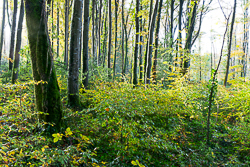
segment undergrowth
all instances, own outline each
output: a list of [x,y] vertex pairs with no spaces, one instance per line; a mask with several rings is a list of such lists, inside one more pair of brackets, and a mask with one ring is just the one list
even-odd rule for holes
[[237,80],[232,81],[230,89],[219,85],[217,95],[212,109],[211,128],[211,145],[206,147],[206,129],[208,98],[209,90],[206,82],[200,83],[187,82],[182,78],[176,79],[168,89],[164,89],[159,86],[150,85],[146,90],[142,84],[135,88],[127,83],[92,81],[91,88],[80,93],[81,100],[86,109],[77,111],[67,106],[67,93],[66,74],[59,73],[58,78],[64,108],[63,125],[61,132],[56,134],[44,135],[44,128],[47,123],[39,120],[35,105],[33,82],[27,81],[12,85],[7,83],[0,85],[0,162],[1,166],[125,166],[147,166],[151,167],[172,166],[250,166],[250,129],[249,125],[250,93],[250,83]]

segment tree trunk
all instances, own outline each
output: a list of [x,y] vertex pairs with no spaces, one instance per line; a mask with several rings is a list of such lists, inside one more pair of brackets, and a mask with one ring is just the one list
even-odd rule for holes
[[92,55],[93,65],[97,64],[96,63],[96,59],[95,44],[95,1],[97,0],[92,0]]
[[[182,32],[181,34],[182,26],[182,16],[183,6],[184,0],[180,0],[179,10],[178,23],[178,34],[177,45],[176,50],[179,51],[180,58],[182,56],[181,52],[180,54],[182,47]],[[176,63],[174,65],[176,68],[178,65],[178,53],[177,51],[175,61]]]
[[118,8],[119,0],[115,0],[115,47],[114,51],[115,49],[113,64],[113,82],[115,78],[116,67],[116,63],[117,51],[117,26],[118,12]]
[[125,78],[124,74],[125,75],[123,68],[124,70],[124,30],[125,26],[124,23],[125,25],[124,18],[124,0],[122,0],[122,32],[121,36],[122,40],[121,42],[122,44],[122,82],[124,82],[124,76]]
[[[139,83],[142,83],[143,77],[143,35],[142,37],[143,25],[142,16],[140,16],[140,42],[139,57]],[[142,11],[142,3],[140,6],[140,7]]]
[[111,7],[112,3],[111,5],[111,0],[108,1],[108,5],[109,21],[109,31],[108,35],[109,33],[108,46],[108,53],[107,57],[108,71],[108,77],[111,78],[110,70],[111,68],[111,50],[112,34],[112,14]]
[[190,65],[190,59],[186,56],[189,52],[190,54],[192,43],[192,38],[194,30],[195,23],[197,3],[195,0],[193,7],[192,12],[193,10],[191,18],[189,20],[188,30],[186,43],[185,44],[185,50],[187,50],[187,52],[184,57],[184,70],[183,68],[182,72],[184,76],[187,72]]
[[3,0],[3,13],[2,18],[3,16],[2,20],[1,33],[0,49],[0,65],[1,65],[2,51],[3,44],[3,40],[4,36],[3,37],[4,33],[4,29],[5,25],[4,27],[5,23],[5,4],[6,0]]
[[107,7],[105,7],[106,10],[105,11],[106,15],[105,13],[104,27],[104,38],[103,51],[104,55],[103,53],[103,69],[105,66],[106,57],[107,51],[107,33],[108,35],[107,28],[107,19],[108,15],[107,17],[108,12],[107,11]]
[[17,8],[17,0],[14,0],[14,6],[13,17],[11,29],[11,38],[10,47],[9,60],[10,58],[9,63],[9,68],[10,72],[12,70],[13,62],[14,53],[15,41],[16,25]]
[[73,14],[71,31],[70,50],[69,70],[68,81],[68,101],[70,106],[78,107],[80,106],[79,93],[79,66],[80,46],[81,37],[82,23],[82,16],[83,0],[76,0],[74,4],[74,10]]
[[101,51],[101,30],[102,16],[102,0],[100,0],[99,15],[99,24],[98,28],[99,26],[98,33],[98,66],[100,66],[101,62],[101,56],[102,58],[101,54],[102,56]]
[[147,73],[145,80],[145,84],[150,84],[151,71],[152,63],[152,55],[153,45],[152,47],[153,43],[153,36],[155,25],[156,18],[158,7],[159,0],[156,0],[155,5],[155,6],[152,18],[151,17],[151,21],[149,33],[148,49],[147,60],[148,58],[147,62],[146,75]]
[[61,104],[59,87],[57,82],[55,70],[53,66],[53,59],[49,39],[47,27],[46,12],[46,4],[45,0],[26,0],[25,7],[26,15],[26,19],[28,34],[32,64],[32,68],[34,81],[39,82],[35,85],[35,89],[36,105],[37,111],[41,112],[39,116],[40,119],[46,122],[50,122],[55,124],[55,126],[48,126],[47,129],[51,132],[59,131],[61,122],[62,112],[62,108]]
[[[146,85],[146,77],[147,79],[146,75],[147,77],[146,70],[147,72],[146,68],[147,70],[148,56],[147,58],[148,54],[148,48],[149,44],[148,41],[149,42],[147,37],[146,36],[147,41],[145,48],[144,64],[144,80]],[[150,7],[149,11],[150,10],[149,14],[148,31],[147,33],[149,33],[151,21],[152,14],[153,4],[153,0],[151,0],[150,3]]]
[[156,78],[157,62],[157,55],[158,49],[157,51],[158,47],[159,35],[160,24],[161,12],[163,1],[164,0],[160,0],[159,5],[157,17],[157,22],[155,36],[155,48],[154,59],[152,71],[153,82],[156,84],[157,82]]
[[225,88],[227,85],[228,76],[229,72],[229,68],[230,64],[229,65],[230,61],[231,50],[232,38],[233,30],[235,19],[236,7],[237,3],[236,0],[234,0],[234,7],[232,19],[230,31],[229,41],[228,48],[228,54],[227,58],[226,73],[224,83]]
[[[171,0],[171,4],[170,11],[171,9],[170,14],[170,43],[169,47],[172,48],[173,48],[173,39],[174,33],[173,35],[174,21],[174,4],[175,0]],[[171,52],[169,55],[170,59],[169,66],[169,71],[172,72],[172,67],[171,67],[173,64],[173,56]]]
[[22,33],[22,28],[24,12],[24,4],[23,0],[21,0],[21,5],[19,17],[19,20],[17,32],[16,44],[15,53],[14,65],[12,73],[12,84],[16,84],[15,83],[18,77],[19,65],[20,60],[20,56],[19,52],[21,47]]
[[82,83],[83,83],[85,90],[88,86],[88,82],[89,70],[89,56],[88,49],[89,33],[89,0],[85,0],[84,3],[84,21],[83,38],[83,46],[82,44],[83,50],[83,62],[82,60],[83,66],[82,64],[83,79]]
[[69,22],[69,0],[65,0],[65,44],[64,53],[65,51],[64,56],[64,61],[66,68],[67,70],[68,68],[68,40],[69,32],[68,34],[69,25],[68,20]]
[[136,0],[136,5],[135,20],[136,31],[135,38],[134,57],[133,72],[133,84],[135,87],[138,83],[138,73],[137,75],[138,67],[138,57],[139,43],[138,45],[139,41],[139,32],[140,30],[139,19],[138,15],[140,10],[140,0]]
[[60,31],[59,33],[60,27],[59,28],[60,24],[60,17],[59,6],[60,4],[58,0],[57,5],[57,56],[58,58],[60,54],[59,53],[59,46],[60,44],[59,41],[60,43],[59,39],[59,35]]

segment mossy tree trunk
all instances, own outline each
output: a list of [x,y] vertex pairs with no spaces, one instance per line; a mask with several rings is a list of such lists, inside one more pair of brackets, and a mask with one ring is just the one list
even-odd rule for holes
[[36,108],[40,113],[39,116],[40,120],[47,122],[55,123],[54,129],[50,126],[47,127],[50,132],[55,132],[60,130],[61,121],[62,115],[62,109],[60,97],[60,93],[55,71],[53,64],[53,60],[47,28],[46,12],[45,10],[46,4],[46,0],[26,0],[25,6],[26,12],[26,20],[28,32],[28,37],[30,49],[32,64],[32,68],[34,81],[39,82],[35,86]]

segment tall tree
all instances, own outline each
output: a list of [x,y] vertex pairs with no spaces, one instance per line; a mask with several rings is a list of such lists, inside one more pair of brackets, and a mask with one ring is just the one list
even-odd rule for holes
[[57,57],[59,57],[59,47],[60,43],[59,38],[60,24],[60,14],[59,7],[60,3],[61,2],[57,1]]
[[[144,79],[146,82],[146,75],[147,75],[146,73],[148,57],[147,58],[148,54],[148,46],[149,44],[147,36],[146,38],[147,40],[145,48],[144,64]],[[147,29],[148,33],[149,33],[151,21],[153,6],[153,0],[150,0],[150,6],[148,20],[148,31]]]
[[70,106],[78,107],[80,106],[79,93],[79,69],[80,43],[81,39],[82,21],[82,16],[83,0],[75,0],[74,7],[72,22],[71,32],[70,47],[70,52],[69,59],[70,57],[69,64],[68,84],[68,102]]
[[88,87],[89,65],[89,58],[88,49],[89,33],[89,0],[85,0],[84,3],[84,21],[83,38],[83,43],[82,48],[83,46],[83,58],[82,65],[83,79],[82,83],[86,89]]
[[124,80],[124,69],[123,71],[124,67],[124,30],[125,26],[124,23],[125,25],[124,16],[124,0],[122,0],[122,13],[121,11],[122,17],[122,35],[121,33],[122,42],[121,40],[122,45],[122,49],[121,47],[122,51],[121,50],[122,58],[122,69],[121,67],[122,71],[122,83]]
[[190,60],[187,55],[190,51],[192,46],[192,40],[195,24],[196,17],[197,11],[197,3],[196,1],[192,1],[191,3],[192,7],[192,14],[189,18],[188,16],[188,28],[187,37],[185,45],[185,49],[187,52],[184,57],[184,67],[182,71],[183,75],[185,75],[186,74],[188,69],[190,65]]
[[21,47],[22,35],[22,29],[24,13],[24,4],[23,0],[21,0],[21,6],[20,10],[18,26],[17,31],[16,43],[15,54],[14,61],[14,65],[12,73],[12,83],[13,85],[16,81],[18,77],[19,65],[20,60],[20,56],[19,52]]
[[147,61],[146,76],[145,81],[145,85],[148,84],[150,84],[151,71],[152,65],[152,57],[153,45],[152,47],[153,43],[153,36],[155,25],[156,18],[158,7],[159,0],[156,0],[153,14],[151,18],[150,28],[149,33],[148,46]]
[[159,36],[160,24],[161,12],[163,1],[164,0],[160,0],[159,5],[157,17],[156,22],[157,20],[155,35],[155,48],[153,62],[152,73],[152,77],[155,84],[156,84],[156,77],[157,73],[156,75],[157,65],[157,60],[158,48]]
[[95,49],[96,51],[95,44],[96,40],[95,39],[95,1],[97,0],[92,0],[92,54],[93,66],[96,62],[96,54]]
[[69,0],[65,0],[65,44],[64,48],[65,46],[64,51],[64,61],[66,68],[67,70],[68,68],[68,40],[69,32],[68,34],[69,25],[68,20],[69,22]]
[[4,29],[5,25],[4,27],[5,23],[5,4],[6,0],[3,0],[3,11],[2,15],[3,19],[2,17],[1,33],[1,37],[0,35],[1,39],[0,44],[0,65],[1,65],[2,51],[3,44],[3,40],[4,36],[3,37],[4,33]]
[[[143,20],[141,15],[140,18],[140,43],[139,47],[140,45],[139,52],[139,83],[142,83],[143,77],[143,37],[142,33],[143,29],[144,24],[143,26]],[[141,11],[142,9],[142,4],[141,2],[140,9]]]
[[100,65],[101,61],[101,30],[102,16],[102,2],[103,4],[102,0],[100,0],[99,15],[99,19],[98,28],[99,26],[98,33],[98,67]]
[[39,116],[42,121],[50,122],[55,123],[55,126],[48,129],[53,132],[53,130],[59,131],[60,129],[62,113],[62,109],[60,97],[60,93],[55,71],[53,64],[53,58],[49,40],[47,28],[46,11],[46,0],[26,0],[25,6],[26,16],[26,20],[28,32],[28,37],[32,64],[32,68],[34,81],[39,82],[35,85],[35,89],[36,105],[37,111],[41,112]]
[[244,54],[240,64],[242,65],[241,76],[242,77],[246,77],[247,68],[248,46],[248,41],[249,37],[248,36],[249,32],[248,27],[249,29],[248,18],[248,0],[244,0],[243,3],[245,9],[244,12],[243,27],[244,25],[243,40],[243,50]]
[[[174,32],[174,6],[175,0],[171,0],[170,15],[170,42],[169,47],[172,48],[173,48],[173,44]],[[169,55],[170,59],[170,63],[169,70],[172,71],[171,64],[172,66],[173,56],[171,52]],[[181,6],[181,1],[180,4]]]
[[117,30],[118,32],[117,26],[118,12],[118,8],[119,0],[115,0],[115,47],[114,51],[115,50],[113,62],[113,80],[115,79],[116,65],[117,50]]
[[9,63],[9,70],[12,70],[13,62],[14,53],[15,41],[16,25],[17,8],[17,0],[14,0],[14,5],[13,16],[11,30],[11,40],[10,45],[9,60],[10,58]]
[[136,31],[135,40],[134,55],[133,73],[133,84],[135,87],[138,83],[138,73],[137,75],[138,67],[138,59],[139,43],[139,35],[140,29],[139,20],[139,16],[138,16],[140,9],[140,0],[136,0],[136,6],[135,19]]
[[[184,0],[180,0],[179,8],[178,21],[178,36],[176,50],[179,51],[182,49],[182,32],[181,34],[182,26],[182,16],[183,6]],[[174,65],[176,68],[178,64],[177,65],[178,60],[178,51],[176,54],[175,62],[176,62]],[[179,53],[180,54],[180,58],[182,54]]]
[[224,83],[224,86],[227,86],[228,75],[229,71],[230,59],[231,52],[232,38],[233,30],[235,19],[236,8],[237,4],[236,0],[234,0],[234,6],[232,19],[231,23],[230,32],[229,40],[228,49],[227,60],[226,71]]
[[[109,28],[108,32],[109,36],[108,41],[108,50],[107,59],[108,69],[112,68],[111,67],[111,50],[112,34],[112,14],[111,7],[112,3],[111,5],[111,0],[108,0],[108,5],[109,21]],[[111,75],[109,70],[108,73],[108,77],[111,78]]]

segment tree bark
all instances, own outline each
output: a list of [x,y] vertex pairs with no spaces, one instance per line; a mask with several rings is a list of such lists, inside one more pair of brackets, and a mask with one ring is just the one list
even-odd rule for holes
[[107,57],[108,71],[108,77],[111,78],[110,70],[111,68],[111,49],[112,33],[112,14],[111,7],[112,3],[111,5],[111,0],[108,1],[108,5],[109,21],[109,31],[108,35],[109,33],[108,46],[108,53]]
[[26,0],[25,6],[26,16],[26,20],[28,32],[28,37],[30,48],[31,57],[32,63],[32,68],[34,81],[39,82],[35,85],[35,89],[36,105],[37,111],[42,112],[38,115],[40,119],[46,122],[51,122],[55,124],[55,126],[48,126],[47,129],[51,132],[59,131],[60,129],[62,113],[62,108],[61,104],[59,87],[57,82],[55,70],[53,66],[53,59],[49,39],[47,27],[46,12],[46,4],[45,0]]
[[228,54],[227,59],[226,72],[225,76],[224,85],[226,88],[227,84],[228,76],[229,72],[230,60],[231,51],[232,39],[233,30],[235,19],[236,8],[237,4],[236,0],[234,0],[234,7],[232,19],[230,31],[229,41],[228,48]]
[[59,28],[60,24],[60,17],[59,4],[59,0],[57,3],[57,56],[58,58],[60,54],[59,53],[59,47],[60,43],[59,39],[59,35],[60,31],[59,33],[60,27]]
[[[185,45],[185,50],[187,50],[187,53],[190,53],[192,44],[192,38],[194,30],[195,22],[197,7],[197,2],[195,1],[193,6],[192,13],[191,19],[190,17],[189,19],[189,23],[187,37]],[[190,65],[190,60],[186,55],[185,53],[184,60],[184,67],[182,71],[182,72],[184,76],[187,72]]]
[[12,70],[13,62],[14,53],[15,41],[16,25],[17,8],[17,0],[14,0],[14,6],[13,17],[11,29],[11,38],[10,47],[9,60],[10,58],[9,63],[9,68],[10,72]]
[[19,17],[19,21],[17,30],[16,45],[15,52],[14,65],[12,73],[12,84],[16,84],[15,83],[18,78],[19,67],[20,57],[19,50],[20,52],[22,37],[22,28],[24,13],[24,4],[23,0],[21,0],[21,5]]
[[99,26],[98,33],[98,66],[100,66],[101,62],[101,56],[102,58],[101,49],[101,30],[102,16],[102,0],[100,0],[99,15],[99,24],[98,28]]
[[[175,0],[171,0],[170,15],[170,43],[169,47],[172,48],[173,48],[173,37],[174,35],[173,33],[174,29],[173,31],[174,27],[174,4]],[[169,55],[170,58],[169,71],[172,72],[172,67],[170,67],[174,64],[172,63],[173,61],[173,55],[171,52]]]
[[92,55],[93,65],[97,64],[96,63],[96,58],[95,45],[95,41],[96,43],[95,38],[95,1],[97,0],[92,0]]
[[65,44],[64,53],[65,51],[64,56],[64,61],[66,68],[67,70],[68,68],[68,41],[69,31],[68,33],[69,26],[69,22],[68,24],[69,18],[69,0],[65,0]]
[[88,49],[89,33],[89,0],[85,0],[84,3],[84,21],[83,38],[83,46],[82,44],[83,50],[83,57],[82,66],[83,78],[82,85],[83,83],[85,90],[88,86],[89,66],[89,56]]
[[118,12],[118,8],[119,0],[115,0],[115,47],[114,51],[115,49],[113,64],[113,82],[115,78],[116,68],[116,64],[117,50],[117,26]]
[[[146,37],[147,41],[145,48],[144,64],[144,80],[146,85],[146,80],[147,76],[146,71],[147,71],[146,68],[147,70],[147,66],[148,56],[147,58],[148,54],[148,50],[149,42],[148,44],[149,40],[148,42],[148,37]],[[151,21],[153,6],[153,0],[151,0],[150,3],[150,7],[149,12],[150,10],[149,14],[148,27],[148,33],[149,33]]]
[[82,16],[83,0],[76,0],[74,4],[74,10],[73,14],[71,31],[70,50],[69,70],[68,81],[68,101],[69,105],[74,107],[78,107],[80,106],[79,93],[79,66],[80,46],[81,37],[82,23]]
[[164,0],[160,0],[159,5],[157,17],[157,22],[155,36],[155,48],[154,59],[152,71],[152,75],[153,81],[156,85],[157,82],[156,77],[157,73],[156,75],[157,69],[157,60],[158,48],[159,34],[160,24],[161,12],[163,1]]
[[140,10],[140,0],[136,0],[136,5],[135,20],[136,31],[135,38],[134,57],[133,72],[133,84],[135,87],[138,83],[138,73],[137,75],[138,67],[138,59],[139,43],[139,32],[140,30],[139,19],[138,15]]
[[122,40],[121,42],[122,46],[122,82],[124,82],[124,79],[125,75],[124,77],[125,73],[124,75],[124,69],[123,71],[124,67],[124,30],[125,26],[124,23],[125,25],[124,18],[124,0],[122,0],[122,32],[121,36]]
[[[142,37],[143,25],[142,16],[140,16],[140,43],[139,47],[140,45],[139,54],[139,83],[142,83],[143,77],[143,35]],[[140,7],[142,11],[142,4],[140,4]]]
[[4,36],[3,37],[4,33],[4,29],[5,25],[4,27],[5,23],[5,4],[6,0],[3,0],[3,11],[2,16],[3,18],[2,19],[1,34],[0,49],[0,65],[1,65],[2,51],[3,44],[3,40]]
[[152,55],[153,45],[152,47],[153,43],[153,36],[155,25],[156,18],[158,7],[159,0],[156,0],[155,5],[155,6],[152,18],[151,19],[151,23],[150,25],[148,47],[147,62],[146,75],[147,73],[145,80],[145,84],[150,84],[151,71],[152,65]]

